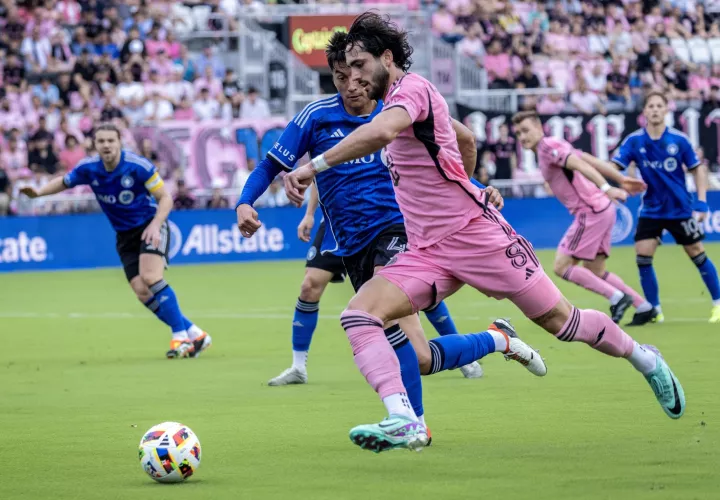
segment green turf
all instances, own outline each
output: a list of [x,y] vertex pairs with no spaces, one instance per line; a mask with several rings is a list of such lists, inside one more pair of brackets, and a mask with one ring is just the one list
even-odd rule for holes
[[[400,451],[377,455],[353,447],[346,434],[352,426],[382,419],[384,409],[353,364],[349,346],[336,318],[351,295],[349,285],[333,285],[323,300],[319,326],[310,356],[310,385],[270,388],[264,383],[290,364],[290,320],[304,267],[298,262],[172,268],[167,275],[187,315],[213,334],[215,346],[198,360],[164,360],[169,333],[136,302],[120,270],[0,275],[0,498],[79,499],[369,499],[720,499],[720,400],[718,396],[720,327],[708,325],[709,299],[695,267],[676,247],[661,247],[656,262],[667,323],[631,331],[639,341],[656,343],[684,384],[688,402],[684,418],[674,422],[664,415],[643,379],[624,361],[606,358],[583,345],[561,343],[520,318],[511,304],[493,301],[465,289],[448,301],[459,328],[464,332],[481,330],[494,316],[510,316],[526,340],[543,351],[550,374],[541,380],[496,355],[484,360],[485,379],[465,380],[457,370],[425,379],[425,406],[434,437],[434,446],[418,454]],[[195,476],[181,486],[152,483],[137,462],[137,444],[145,429],[165,420],[181,421],[197,432],[203,447],[202,465]],[[616,249],[610,265],[633,286],[638,286],[632,249]],[[580,306],[606,309],[605,301],[563,282],[560,288]],[[709,246],[708,253],[720,262],[720,246]],[[552,255],[544,252],[541,257],[548,268]]]

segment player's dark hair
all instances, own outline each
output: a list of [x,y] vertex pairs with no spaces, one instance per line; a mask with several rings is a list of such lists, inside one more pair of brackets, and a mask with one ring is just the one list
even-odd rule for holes
[[537,112],[533,111],[523,111],[515,114],[512,118],[512,125],[518,125],[527,119],[531,119],[539,122],[540,118]]
[[330,70],[334,71],[336,64],[346,64],[345,51],[347,44],[347,33],[338,31],[333,33],[326,47],[325,53]]
[[404,71],[408,71],[412,64],[411,56],[413,52],[408,40],[408,33],[403,30],[388,17],[384,18],[375,12],[365,12],[355,19],[347,34],[347,49],[349,50],[361,44],[363,50],[368,52],[377,58],[387,50],[391,51],[395,65]]
[[121,133],[119,129],[115,124],[109,122],[105,122],[100,124],[94,129],[93,140],[99,131],[112,131],[116,133],[119,139],[121,139]]
[[667,106],[669,103],[668,98],[664,92],[657,90],[652,90],[646,94],[643,103],[643,109],[646,107],[649,101],[652,97],[659,97]]

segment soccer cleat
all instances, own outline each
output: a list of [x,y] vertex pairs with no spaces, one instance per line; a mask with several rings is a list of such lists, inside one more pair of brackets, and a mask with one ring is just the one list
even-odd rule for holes
[[611,317],[614,323],[618,324],[622,319],[624,315],[627,310],[633,303],[633,298],[630,294],[626,294],[615,304],[610,306]]
[[170,343],[170,349],[167,351],[166,356],[168,359],[183,358],[191,357],[194,353],[194,348],[193,343],[188,340],[177,340],[173,339]]
[[547,374],[547,368],[544,361],[537,351],[518,338],[515,329],[509,321],[502,319],[498,319],[491,324],[489,329],[504,333],[508,338],[508,349],[503,353],[506,360],[515,360],[524,366],[533,374],[537,376],[543,376]]
[[[626,324],[625,326],[641,326],[646,324],[650,322],[657,322],[661,323],[664,319],[661,313],[658,313],[656,309],[652,307],[652,309],[642,312],[637,312],[635,313],[631,322]],[[657,321],[658,317],[661,320]]]
[[684,414],[686,402],[683,389],[679,381],[672,372],[657,348],[651,345],[643,345],[644,348],[656,354],[656,368],[650,373],[645,376],[653,391],[658,401],[667,415],[673,419],[678,419]]
[[460,370],[465,378],[469,379],[480,378],[483,376],[483,370],[481,365],[476,361],[471,363],[464,366],[460,367]]
[[415,451],[420,451],[427,445],[429,438],[426,428],[423,424],[408,417],[399,415],[391,415],[379,423],[375,424],[360,425],[350,430],[349,437],[352,442],[362,448],[377,453],[399,448],[409,449]]
[[709,323],[720,323],[720,305],[716,305],[718,306],[713,306],[711,313],[711,316],[709,320]]
[[212,339],[205,331],[202,334],[192,341],[193,343],[193,352],[189,356],[193,358],[199,357],[201,353],[211,347],[212,343]]
[[278,376],[269,380],[268,382],[268,386],[279,386],[297,384],[307,384],[307,371],[293,366],[285,370]]
[[430,430],[428,426],[426,424],[426,430],[428,438],[427,444],[424,446],[428,447],[431,446],[432,440],[432,435]]

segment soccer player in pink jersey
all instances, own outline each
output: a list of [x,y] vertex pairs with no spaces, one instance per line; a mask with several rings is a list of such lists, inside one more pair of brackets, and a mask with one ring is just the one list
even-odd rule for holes
[[[663,410],[671,418],[681,418],[685,407],[683,388],[656,349],[639,345],[606,315],[598,311],[577,309],[568,302],[544,271],[527,240],[517,234],[496,209],[484,202],[484,192],[469,182],[455,138],[447,103],[430,81],[408,72],[412,51],[405,32],[378,14],[367,12],[357,18],[348,32],[346,58],[353,78],[367,88],[370,99],[385,99],[385,108],[369,123],[361,126],[335,146],[285,177],[285,188],[292,202],[299,204],[316,173],[386,147],[386,161],[394,181],[396,197],[406,223],[409,248],[362,286],[341,316],[341,323],[349,338],[357,366],[384,402],[390,417],[377,424],[361,425],[349,431],[353,443],[376,452],[396,448],[421,449],[427,440],[426,428],[415,417],[403,386],[398,362],[383,333],[383,323],[415,313],[449,296],[466,284],[491,297],[510,300],[529,318],[562,341],[582,342],[609,356],[624,358],[645,376]],[[537,355],[522,360],[532,372],[546,369],[542,360]],[[497,342],[495,352],[509,348],[504,342]],[[432,353],[442,361],[442,353]]]
[[565,140],[545,136],[539,116],[534,111],[518,112],[512,119],[516,135],[523,148],[531,150],[537,154],[540,171],[558,200],[576,217],[562,239],[555,257],[554,272],[564,279],[605,297],[611,302],[610,310],[613,321],[619,323],[630,304],[640,312],[651,311],[652,305],[616,275],[606,270],[606,259],[610,256],[612,230],[616,221],[615,201],[626,201],[628,193],[641,194],[647,187],[643,181],[625,176],[614,170],[610,170],[612,180],[622,188],[613,188],[599,172],[583,159],[586,154],[576,150]]

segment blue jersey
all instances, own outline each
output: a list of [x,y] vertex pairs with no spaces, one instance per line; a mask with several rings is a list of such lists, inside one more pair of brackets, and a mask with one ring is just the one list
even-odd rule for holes
[[71,188],[80,185],[90,185],[98,201],[101,208],[108,218],[115,231],[125,231],[136,228],[150,221],[156,214],[157,205],[152,193],[164,185],[154,165],[147,159],[129,151],[122,151],[119,165],[112,171],[106,170],[99,156],[88,157],[79,162],[77,166],[63,177],[65,186]]
[[[380,150],[363,158],[339,165],[318,174],[316,180],[320,204],[328,226],[321,250],[340,256],[350,256],[362,250],[384,229],[393,224],[402,224],[404,220],[397,204],[389,171],[382,161]],[[352,116],[345,109],[341,98],[339,94],[330,98],[317,101],[309,105],[291,121],[268,155],[271,160],[286,171],[291,171],[298,160],[308,152],[312,158],[325,153],[358,127],[371,121],[382,109],[381,102],[369,116]]]
[[622,143],[612,160],[624,169],[634,162],[648,188],[644,195],[640,217],[659,219],[689,219],[692,215],[693,196],[687,190],[683,165],[689,170],[696,168],[700,163],[689,140],[685,134],[673,128],[666,128],[659,140],[653,140],[644,128],[629,135]]

